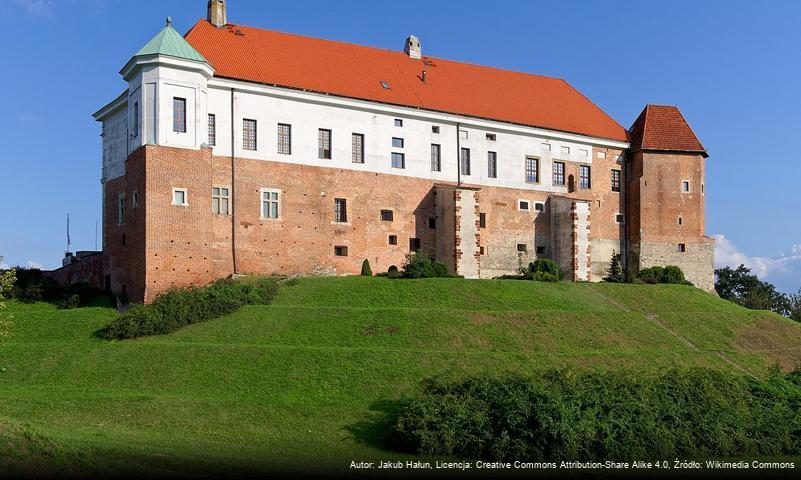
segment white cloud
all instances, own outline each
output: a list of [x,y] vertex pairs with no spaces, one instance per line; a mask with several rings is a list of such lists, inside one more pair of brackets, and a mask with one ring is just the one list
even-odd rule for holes
[[40,17],[48,17],[52,15],[53,9],[53,2],[49,0],[17,0],[17,4],[22,8],[23,8],[28,15]]
[[723,234],[713,235],[716,241],[715,252],[715,268],[728,267],[735,268],[741,264],[751,269],[753,273],[762,279],[796,270],[801,274],[801,244],[792,245],[789,253],[781,252],[772,257],[760,256],[749,256],[741,251],[727,238]]
[[5,270],[11,268],[10,266],[4,263],[0,262],[0,270]]
[[29,260],[28,260],[26,264],[28,268],[37,269],[44,269],[43,265],[40,263],[35,261]]

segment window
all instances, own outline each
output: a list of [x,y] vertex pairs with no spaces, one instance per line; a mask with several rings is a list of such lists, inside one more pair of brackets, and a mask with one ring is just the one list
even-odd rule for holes
[[581,189],[591,189],[591,171],[589,165],[580,165],[579,167],[580,181],[579,185]]
[[393,137],[392,140],[392,147],[395,148],[404,148],[404,140],[403,138]]
[[686,252],[686,245],[683,243],[679,243],[678,246],[678,252],[682,253]]
[[364,163],[364,135],[362,134],[352,133],[352,163]]
[[488,151],[488,178],[497,178],[497,152]]
[[527,244],[517,244],[517,251],[520,252],[527,252]]
[[685,181],[682,182],[682,192],[685,193],[689,193],[690,191],[690,182],[685,180]]
[[277,152],[280,154],[291,155],[291,125],[279,123],[277,127],[278,145]]
[[518,209],[522,211],[529,211],[530,209],[530,205],[528,201],[524,200],[519,200],[518,203]]
[[545,246],[536,246],[535,249],[536,253],[538,256],[543,255],[545,255]]
[[318,158],[323,159],[332,159],[331,144],[331,130],[325,129],[319,129],[318,134]]
[[132,137],[139,137],[139,103],[134,101],[132,116],[133,114],[132,125],[133,123],[132,130]]
[[212,212],[215,214],[229,215],[229,207],[230,195],[228,187],[220,187],[212,186]]
[[121,236],[121,243],[122,245],[126,245],[126,236],[127,235],[123,234]]
[[460,161],[461,159],[460,166],[460,170],[462,175],[470,175],[470,149],[462,147],[461,150]]
[[257,150],[257,121],[253,119],[243,119],[243,149],[248,150]]
[[334,252],[335,256],[348,256],[348,247],[346,246],[335,246],[334,248]]
[[398,168],[402,169],[405,168],[405,156],[403,153],[393,152],[391,154],[391,166],[394,168]]
[[139,203],[138,198],[138,191],[136,190],[135,189],[132,193],[132,208],[137,208]]
[[380,214],[381,221],[389,221],[389,222],[393,221],[393,211],[391,210],[382,210],[381,209]]
[[701,186],[701,193],[704,194],[704,183],[702,183]]
[[617,213],[615,216],[615,223],[619,224],[623,224],[624,222],[624,215],[620,213]]
[[496,134],[487,133],[486,136],[486,140],[491,141],[496,141]]
[[437,172],[441,171],[441,146],[438,144],[431,144],[431,171],[435,171]]
[[553,162],[553,186],[565,186],[565,162]]
[[432,133],[437,134],[441,133],[440,132],[440,127],[438,126],[432,126]]
[[435,229],[436,227],[436,218],[434,217],[429,217],[428,222],[428,227],[431,229]]
[[479,249],[479,254],[481,255],[485,255],[485,250],[484,246],[480,246]]
[[126,212],[126,202],[125,193],[120,193],[118,199],[118,223],[120,226],[125,224]]
[[530,157],[526,157],[525,162],[525,179],[526,183],[539,183],[539,163],[537,158]]
[[421,240],[418,238],[410,238],[409,241],[409,245],[410,251],[415,252],[421,249]]
[[611,190],[614,192],[621,192],[621,171],[614,168],[611,172]]
[[336,198],[335,201],[335,222],[340,223],[347,223],[347,204],[346,199]]
[[280,218],[280,190],[275,189],[261,188],[261,218],[266,219],[276,219]]
[[388,243],[391,245],[397,245],[397,235],[389,235],[388,239]]
[[403,127],[403,120],[401,119],[396,119],[398,118],[394,119],[394,126],[399,127]]
[[484,213],[479,213],[479,228],[486,228],[486,214]]
[[544,203],[542,202],[535,202],[534,205],[534,210],[537,212],[543,212],[544,210]]
[[176,132],[182,133],[186,132],[186,99],[177,97],[173,97],[173,131]]
[[172,204],[178,206],[188,206],[188,199],[187,190],[183,188],[173,188],[172,195]]
[[683,225],[683,217],[679,216],[677,220],[679,226]]
[[208,114],[208,146],[216,146],[216,116],[213,114]]

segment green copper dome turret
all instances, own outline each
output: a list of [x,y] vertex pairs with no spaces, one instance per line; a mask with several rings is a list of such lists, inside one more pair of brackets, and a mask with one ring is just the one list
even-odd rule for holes
[[133,56],[136,57],[154,55],[164,55],[183,59],[208,63],[206,59],[194,48],[173,28],[171,18],[167,17],[166,26]]

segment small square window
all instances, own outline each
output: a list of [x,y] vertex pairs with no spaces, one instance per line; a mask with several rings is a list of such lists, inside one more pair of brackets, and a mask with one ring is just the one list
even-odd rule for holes
[[680,243],[679,245],[678,243],[678,252],[682,253],[686,252],[686,246],[684,243]]
[[480,246],[479,249],[479,254],[481,255],[485,255],[485,248],[482,246]]
[[174,188],[172,198],[173,196],[172,203],[173,205],[182,206],[188,206],[187,190],[185,189]]
[[624,222],[624,215],[620,213],[617,213],[615,217],[615,222],[618,224],[623,224]]
[[486,228],[486,214],[482,212],[483,213],[479,213],[479,228]]
[[489,141],[496,141],[496,134],[487,133],[486,135],[486,139]]
[[535,201],[534,206],[535,211],[540,212],[544,211],[544,203],[540,202],[536,202]]
[[518,205],[519,210],[524,211],[529,211],[530,209],[530,205],[528,201],[523,200],[519,200]]
[[538,256],[541,255],[545,255],[545,247],[543,246],[536,246],[536,253]]
[[520,252],[527,252],[527,244],[517,244],[517,251]]
[[334,248],[334,252],[335,256],[348,256],[348,247],[346,246],[335,246]]
[[421,240],[418,238],[410,238],[409,241],[409,245],[410,251],[415,252],[421,249]]
[[398,241],[397,239],[397,235],[389,235],[388,239],[388,243],[391,245],[397,245]]
[[440,132],[440,127],[438,126],[432,126],[432,133],[437,134],[441,133]]
[[403,138],[393,137],[392,140],[392,147],[395,148],[404,148],[404,140]]
[[381,220],[384,221],[389,221],[389,222],[393,221],[393,211],[391,210],[381,210],[380,215]]
[[394,126],[399,127],[403,127],[403,120],[401,119],[396,119],[398,118],[394,119]]
[[688,181],[683,181],[682,184],[682,192],[685,193],[689,193],[690,191],[690,182]]
[[436,218],[432,217],[429,217],[428,222],[428,227],[431,229],[435,229],[436,227]]

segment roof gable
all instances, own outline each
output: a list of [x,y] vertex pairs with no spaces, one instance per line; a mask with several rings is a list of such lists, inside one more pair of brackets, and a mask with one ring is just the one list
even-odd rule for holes
[[[230,24],[223,28],[217,28],[202,19],[186,34],[186,40],[206,58],[215,69],[215,76],[298,89],[409,107],[457,114],[626,142],[626,130],[564,80],[424,56],[420,59],[414,59],[400,51],[387,50]],[[389,88],[382,87],[382,82],[388,83]],[[421,73],[426,70],[425,82]]]
[[643,150],[675,151],[699,153],[706,157],[708,155],[704,147],[684,118],[676,106],[648,104],[644,109],[629,130],[632,151]]

